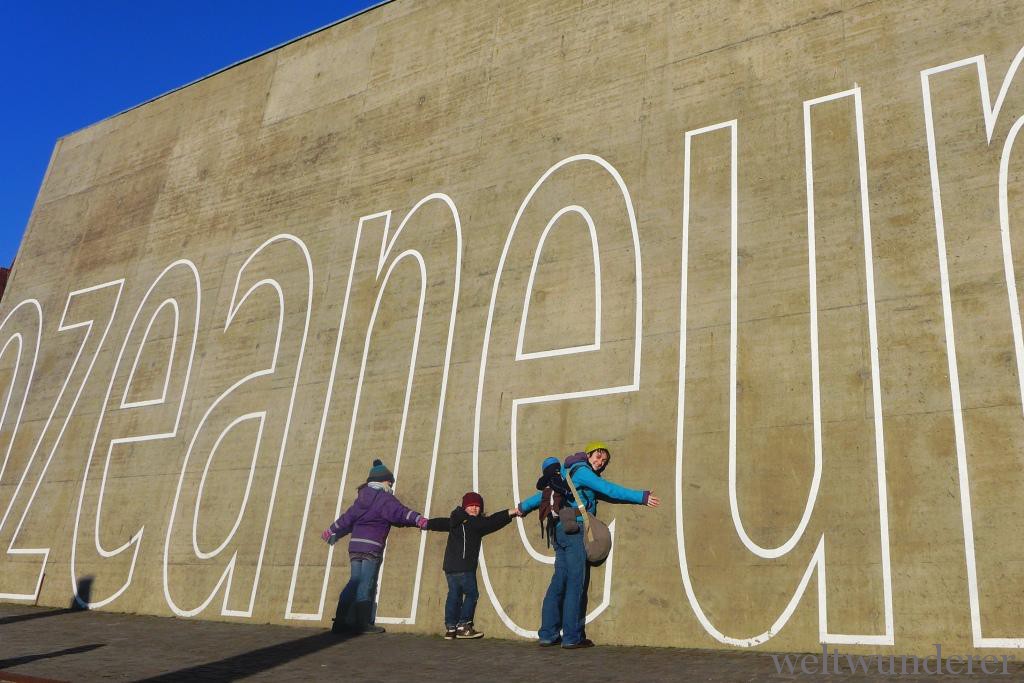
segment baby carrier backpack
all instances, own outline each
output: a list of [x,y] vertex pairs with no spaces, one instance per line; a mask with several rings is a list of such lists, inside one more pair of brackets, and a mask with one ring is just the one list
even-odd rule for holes
[[540,505],[538,511],[542,538],[546,540],[547,546],[551,547],[554,536],[555,526],[561,521],[564,532],[568,534],[578,533],[579,529],[576,519],[576,510],[569,500],[571,496],[568,485],[561,474],[561,464],[556,458],[547,458],[542,468],[542,475],[537,483],[537,489],[542,492]]

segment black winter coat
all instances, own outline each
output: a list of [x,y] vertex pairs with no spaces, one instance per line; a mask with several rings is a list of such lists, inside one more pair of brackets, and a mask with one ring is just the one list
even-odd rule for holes
[[475,572],[477,568],[482,537],[506,526],[513,519],[508,510],[503,510],[486,517],[482,515],[472,517],[461,507],[456,507],[449,516],[428,519],[427,529],[431,531],[449,531],[442,568],[446,573]]

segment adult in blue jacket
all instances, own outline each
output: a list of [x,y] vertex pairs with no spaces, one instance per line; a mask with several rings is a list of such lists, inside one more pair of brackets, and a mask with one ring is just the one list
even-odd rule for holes
[[[590,572],[583,540],[583,516],[577,515],[579,532],[566,534],[560,522],[556,525],[554,538],[555,558],[554,573],[543,601],[538,643],[542,646],[560,645],[566,649],[591,647],[595,644],[585,636],[586,594]],[[610,460],[610,452],[603,442],[592,442],[586,446],[586,451],[567,458],[561,469],[562,476],[571,476],[586,510],[596,516],[598,499],[616,503],[629,503],[658,508],[661,500],[649,490],[633,490],[603,479],[601,475]],[[538,493],[520,503],[519,508],[523,515],[540,507],[542,493]]]

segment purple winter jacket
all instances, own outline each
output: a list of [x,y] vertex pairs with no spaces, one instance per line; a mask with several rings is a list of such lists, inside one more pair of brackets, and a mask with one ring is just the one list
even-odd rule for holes
[[359,487],[356,500],[328,529],[339,538],[350,533],[349,552],[358,552],[382,556],[391,526],[416,526],[422,515],[406,507],[391,493],[365,484]]

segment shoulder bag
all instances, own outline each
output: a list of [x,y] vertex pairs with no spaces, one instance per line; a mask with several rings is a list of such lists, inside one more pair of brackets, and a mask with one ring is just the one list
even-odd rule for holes
[[587,511],[570,475],[566,472],[566,480],[569,485],[582,516],[584,524],[584,544],[588,561],[591,565],[600,565],[606,560],[611,550],[612,541],[610,532],[607,525]]

